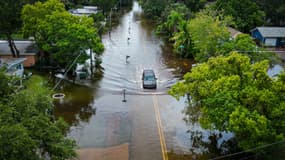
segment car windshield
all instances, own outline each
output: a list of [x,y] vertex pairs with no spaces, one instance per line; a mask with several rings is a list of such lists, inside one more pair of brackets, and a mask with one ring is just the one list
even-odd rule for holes
[[144,80],[148,81],[152,81],[156,79],[155,78],[154,76],[146,76],[145,75]]

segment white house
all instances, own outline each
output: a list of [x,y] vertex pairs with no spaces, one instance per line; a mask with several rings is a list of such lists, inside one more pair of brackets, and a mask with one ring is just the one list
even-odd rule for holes
[[26,59],[27,58],[10,58],[4,59],[6,58],[0,58],[0,68],[5,67],[6,67],[7,76],[8,75],[15,76],[21,78],[23,77],[24,73],[24,69],[23,64]]
[[85,6],[82,8],[72,9],[68,11],[73,15],[80,16],[87,15],[85,16],[90,16],[92,14],[96,14],[100,11],[98,11],[98,7],[94,6]]

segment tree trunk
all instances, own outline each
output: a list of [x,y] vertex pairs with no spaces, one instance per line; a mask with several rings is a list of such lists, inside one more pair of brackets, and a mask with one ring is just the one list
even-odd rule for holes
[[19,56],[20,58],[19,51],[16,46],[12,37],[10,33],[6,33],[7,39],[9,44],[10,50],[12,54],[13,57],[15,58],[19,58]]
[[16,57],[19,58],[20,56],[19,50],[17,48],[14,42],[14,40],[12,40],[13,47],[16,52]]
[[7,40],[9,44],[10,50],[12,54],[12,55],[15,59],[16,55],[15,50],[14,49],[11,35],[8,33],[5,35],[7,36]]

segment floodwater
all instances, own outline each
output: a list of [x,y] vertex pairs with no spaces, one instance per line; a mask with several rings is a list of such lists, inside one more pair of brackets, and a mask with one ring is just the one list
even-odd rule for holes
[[[233,135],[229,133],[222,133],[215,131],[203,130],[197,121],[185,116],[183,111],[186,109],[185,97],[178,101],[167,94],[167,90],[176,82],[180,80],[185,73],[191,69],[192,62],[189,60],[175,57],[168,46],[159,38],[154,33],[154,27],[152,23],[141,18],[141,9],[137,2],[134,2],[133,9],[122,17],[119,25],[113,28],[110,34],[106,34],[102,38],[105,48],[102,58],[102,75],[98,77],[96,81],[78,81],[79,85],[68,83],[62,84],[61,88],[66,97],[59,101],[55,101],[55,113],[56,117],[62,117],[67,121],[70,126],[67,136],[75,140],[79,147],[80,157],[89,154],[93,151],[92,155],[98,159],[119,159],[150,160],[163,159],[161,145],[161,133],[157,131],[159,130],[157,117],[160,116],[162,133],[164,136],[169,159],[209,159],[220,155],[224,151],[221,146],[225,146],[224,144],[225,140],[229,140]],[[143,69],[153,69],[158,79],[156,90],[147,90],[142,88],[142,82],[141,78]],[[125,98],[127,102],[122,102],[124,89],[126,94]],[[157,104],[153,102],[157,100]]]

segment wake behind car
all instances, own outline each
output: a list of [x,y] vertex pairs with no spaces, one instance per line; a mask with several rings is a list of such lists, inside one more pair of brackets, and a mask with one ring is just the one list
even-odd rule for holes
[[150,69],[147,69],[143,71],[142,80],[144,90],[145,89],[156,89],[157,87],[156,81],[157,79],[155,76],[155,75],[154,71]]

